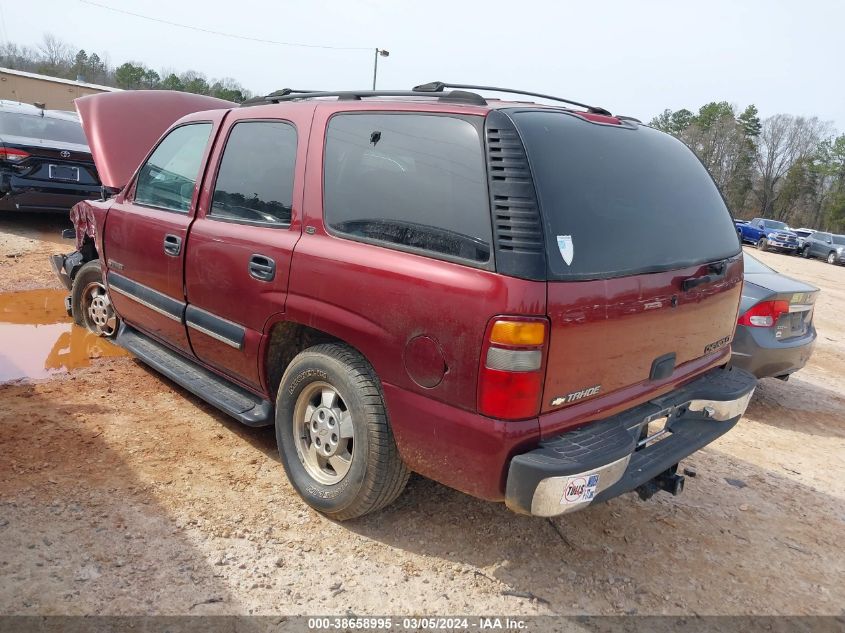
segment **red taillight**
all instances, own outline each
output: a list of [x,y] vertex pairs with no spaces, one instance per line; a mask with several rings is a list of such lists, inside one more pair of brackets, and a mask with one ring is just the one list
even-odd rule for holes
[[12,162],[18,162],[22,161],[31,155],[27,152],[19,149],[4,147],[0,146],[0,160],[4,160]]
[[501,317],[492,320],[487,329],[482,350],[478,389],[478,410],[482,414],[493,418],[515,420],[529,418],[539,414],[541,402],[545,361],[545,350],[548,334],[547,320],[543,318]]
[[781,300],[763,302],[756,304],[739,317],[738,322],[739,325],[758,327],[771,327],[775,325],[782,314],[789,312],[789,302]]

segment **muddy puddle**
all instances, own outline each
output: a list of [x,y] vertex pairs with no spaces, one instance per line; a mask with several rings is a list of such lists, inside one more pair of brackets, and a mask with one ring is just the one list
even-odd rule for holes
[[38,290],[4,293],[0,293],[0,383],[23,379],[40,379],[89,365],[93,359],[128,355],[122,349],[72,323],[64,308],[65,291],[59,290],[44,289]]

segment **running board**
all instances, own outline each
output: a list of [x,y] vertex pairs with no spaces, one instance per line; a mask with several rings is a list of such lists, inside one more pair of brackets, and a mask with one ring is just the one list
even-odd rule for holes
[[271,403],[237,386],[170,349],[131,327],[123,323],[114,342],[132,353],[141,361],[197,396],[246,425],[253,427],[267,426],[274,424],[273,407]]

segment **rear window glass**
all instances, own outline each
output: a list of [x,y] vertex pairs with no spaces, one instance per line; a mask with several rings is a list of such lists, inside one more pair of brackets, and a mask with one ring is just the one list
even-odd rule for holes
[[333,230],[355,238],[401,248],[425,251],[450,258],[487,262],[490,256],[491,228],[482,145],[478,129],[469,121],[455,117],[411,114],[347,114],[334,116],[329,123],[325,150],[324,203],[326,221]]
[[740,251],[734,224],[715,183],[695,155],[679,141],[652,128],[594,124],[562,112],[516,111],[511,114],[526,148],[545,225],[550,277],[558,279],[596,279],[675,269],[730,257]]
[[0,135],[19,136],[43,140],[88,145],[80,123],[77,121],[55,118],[48,116],[31,115],[5,112],[0,112]]

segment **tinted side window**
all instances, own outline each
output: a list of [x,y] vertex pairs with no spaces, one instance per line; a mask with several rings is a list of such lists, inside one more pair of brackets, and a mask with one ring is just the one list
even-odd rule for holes
[[170,132],[161,142],[141,169],[137,181],[135,195],[135,202],[159,208],[184,212],[189,211],[194,189],[212,125],[208,122],[181,126]]
[[481,141],[477,128],[465,120],[448,116],[391,114],[347,114],[334,116],[329,123],[325,150],[324,203],[326,223],[335,230],[354,237],[434,252],[446,256],[485,262],[490,259],[491,225]]
[[295,128],[288,123],[264,121],[247,121],[238,123],[233,126],[225,147],[215,187],[210,213],[211,217],[241,221],[286,225],[290,223],[297,140]]

